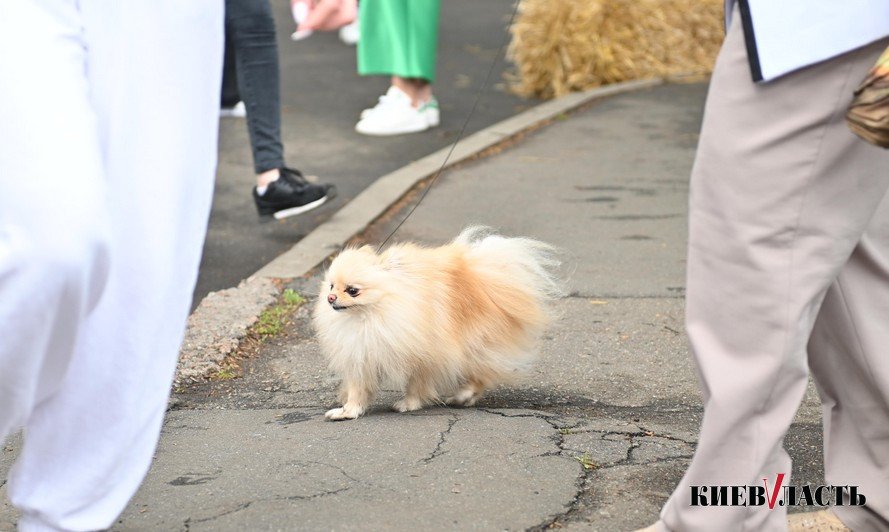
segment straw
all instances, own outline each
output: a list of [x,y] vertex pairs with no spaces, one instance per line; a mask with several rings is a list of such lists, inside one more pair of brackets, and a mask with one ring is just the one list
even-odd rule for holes
[[658,77],[703,77],[711,72],[716,55],[724,37],[723,0],[521,0],[517,17],[511,28],[512,40],[508,54],[518,69],[511,82],[512,90],[523,96],[532,96],[546,99],[607,84],[630,80]]

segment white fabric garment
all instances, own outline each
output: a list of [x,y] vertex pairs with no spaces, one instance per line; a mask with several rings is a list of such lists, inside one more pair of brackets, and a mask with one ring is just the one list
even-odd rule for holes
[[95,530],[109,527],[141,483],[156,446],[198,268],[213,186],[223,41],[223,0],[157,0],[139,2],[119,0],[18,0],[0,3],[0,439],[24,426],[25,443],[8,479],[9,498],[23,514],[19,530]]
[[851,0],[847,1],[823,0],[725,0],[726,28],[730,27],[733,5],[738,4],[743,21],[746,45],[750,54],[751,69],[754,81],[768,81],[800,68],[837,56],[875,41],[889,35],[889,2],[882,0]]

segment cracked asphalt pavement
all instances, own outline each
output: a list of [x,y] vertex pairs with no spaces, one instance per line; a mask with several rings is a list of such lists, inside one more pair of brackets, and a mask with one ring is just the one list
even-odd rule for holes
[[[336,404],[336,381],[327,372],[308,320],[318,276],[291,283],[311,300],[297,312],[283,334],[264,343],[256,356],[242,361],[240,378],[191,385],[175,394],[151,472],[114,530],[586,530],[629,531],[652,523],[694,453],[702,405],[683,327],[683,301],[687,188],[706,88],[705,84],[669,85],[607,98],[533,132],[506,148],[443,174],[419,208],[397,233],[396,238],[440,245],[469,224],[488,224],[505,234],[535,237],[562,248],[567,297],[557,302],[559,316],[542,341],[539,361],[523,383],[491,391],[474,408],[432,408],[409,414],[391,413],[388,406],[400,397],[395,389],[381,394],[368,414],[352,422],[327,422],[322,413]],[[822,481],[820,412],[817,397],[811,388],[785,443],[795,462],[793,477],[801,483]],[[412,205],[408,200],[383,217],[362,236],[369,242],[381,242]],[[0,458],[8,464],[12,450]]]

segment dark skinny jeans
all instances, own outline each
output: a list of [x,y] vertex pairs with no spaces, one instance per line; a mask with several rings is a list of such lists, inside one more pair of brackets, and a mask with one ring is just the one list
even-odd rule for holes
[[280,113],[280,85],[278,55],[274,21],[268,0],[225,0],[225,52],[222,95],[222,107],[229,107],[243,99],[247,113],[247,124],[253,156],[254,167],[257,174],[285,166],[281,138]]

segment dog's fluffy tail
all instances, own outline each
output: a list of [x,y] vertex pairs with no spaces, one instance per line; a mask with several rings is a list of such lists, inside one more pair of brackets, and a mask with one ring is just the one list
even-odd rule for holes
[[470,289],[487,295],[498,310],[485,321],[489,327],[483,335],[481,342],[485,348],[473,358],[475,366],[469,373],[477,380],[484,383],[510,382],[526,372],[537,355],[536,343],[546,326],[555,317],[551,300],[563,295],[562,282],[558,274],[560,262],[557,258],[557,251],[553,246],[533,239],[503,237],[484,227],[468,227],[454,240],[455,244],[466,248],[465,256],[468,265],[473,271],[475,285]]
[[463,230],[453,242],[469,247],[471,256],[484,265],[488,275],[492,275],[503,284],[520,286],[523,291],[528,290],[540,304],[565,296],[563,286],[564,281],[559,276],[560,261],[557,256],[559,251],[553,246],[534,239],[519,237],[505,237],[497,234],[490,228],[483,226],[472,226]]

